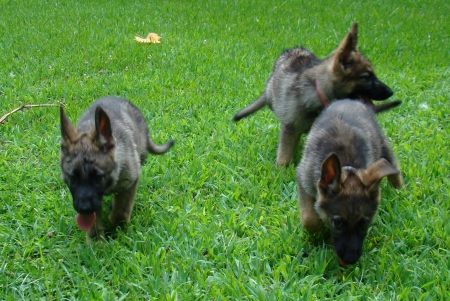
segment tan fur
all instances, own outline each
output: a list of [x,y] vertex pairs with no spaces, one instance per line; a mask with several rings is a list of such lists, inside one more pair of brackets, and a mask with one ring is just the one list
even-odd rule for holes
[[[376,120],[374,111],[361,102],[350,100],[341,100],[331,103],[315,121],[307,139],[301,162],[296,169],[296,175],[298,184],[300,212],[303,226],[310,232],[316,232],[328,225],[335,242],[335,248],[342,262],[353,263],[358,259],[362,251],[362,242],[367,232],[367,228],[377,211],[381,198],[379,184],[382,177],[388,177],[389,182],[396,188],[400,188],[403,184],[397,160],[387,139],[378,124]],[[346,226],[344,231],[334,223],[341,223]]]
[[309,131],[314,120],[323,109],[324,105],[318,96],[317,84],[322,93],[328,101],[345,98],[364,99],[370,103],[370,99],[383,100],[391,96],[392,92],[390,88],[376,78],[371,62],[360,53],[357,47],[357,23],[354,23],[351,29],[335,51],[323,61],[319,59],[310,51],[302,47],[287,50],[280,56],[275,64],[272,75],[267,82],[265,90],[258,99],[235,115],[233,120],[237,121],[257,111],[267,105],[274,113],[281,123],[280,137],[278,147],[277,166],[287,166],[291,161],[301,135]]
[[142,166],[148,152],[159,154],[166,153],[173,145],[175,141],[170,141],[162,145],[155,144],[151,138],[144,118],[138,108],[127,100],[113,97],[105,97],[97,101],[81,116],[77,128],[74,127],[65,114],[62,107],[60,111],[61,129],[62,136],[60,158],[62,177],[70,189],[76,211],[85,214],[96,213],[95,226],[86,232],[87,239],[104,236],[104,228],[101,220],[102,210],[101,202],[103,195],[113,194],[112,208],[109,219],[113,226],[125,226],[130,219]]

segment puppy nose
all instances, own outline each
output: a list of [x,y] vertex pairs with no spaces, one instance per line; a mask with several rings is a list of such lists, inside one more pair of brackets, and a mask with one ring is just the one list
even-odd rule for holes
[[73,202],[74,208],[77,212],[82,213],[92,213],[98,209],[99,197],[93,189],[89,186],[81,186],[74,192],[73,197]]
[[388,95],[387,98],[391,97],[394,93],[389,87],[387,87],[387,91],[386,94]]
[[344,259],[345,262],[351,264],[356,263],[360,257],[362,252],[360,248],[358,247],[353,247],[349,249],[345,255],[346,255]]
[[80,201],[78,208],[76,208],[78,212],[83,213],[89,213],[93,212],[92,204],[92,200],[90,200],[84,199],[81,203]]
[[380,98],[384,98],[379,100],[382,100],[386,99],[390,97],[394,94],[394,93],[392,89],[388,86],[385,84],[381,82],[379,82],[379,89],[381,96],[380,94]]

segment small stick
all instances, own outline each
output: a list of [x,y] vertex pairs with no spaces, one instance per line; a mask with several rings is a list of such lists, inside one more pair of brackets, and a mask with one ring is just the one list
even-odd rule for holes
[[3,124],[8,117],[13,114],[20,110],[32,108],[37,107],[56,107],[62,105],[64,106],[64,104],[31,104],[27,105],[21,105],[21,106],[6,114],[0,118],[0,124]]

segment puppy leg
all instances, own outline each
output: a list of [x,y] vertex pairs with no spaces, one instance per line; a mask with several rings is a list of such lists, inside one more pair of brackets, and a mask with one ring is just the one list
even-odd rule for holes
[[398,189],[402,187],[404,183],[403,180],[397,159],[387,139],[386,138],[383,142],[382,151],[382,157],[386,159],[390,164],[400,171],[400,173],[395,175],[391,175],[387,176],[387,178],[390,184],[396,189]]
[[111,212],[109,216],[109,219],[113,226],[119,226],[123,227],[129,222],[134,203],[134,200],[138,183],[137,179],[133,185],[129,188],[125,190],[119,192],[115,194],[112,203],[112,207]]
[[324,227],[324,223],[315,210],[314,205],[315,199],[309,195],[299,186],[298,192],[299,191],[300,200],[299,205],[300,203],[300,210],[301,220],[304,227],[307,230],[312,233],[322,230]]
[[96,216],[96,219],[94,225],[90,230],[86,231],[86,240],[88,245],[90,245],[94,239],[98,241],[100,241],[104,235],[104,227],[102,223],[102,212],[101,207],[99,210],[95,212]]
[[284,166],[287,167],[290,163],[294,155],[296,148],[298,144],[301,133],[295,126],[291,125],[282,124],[280,132],[278,149],[277,156],[277,166],[280,167]]

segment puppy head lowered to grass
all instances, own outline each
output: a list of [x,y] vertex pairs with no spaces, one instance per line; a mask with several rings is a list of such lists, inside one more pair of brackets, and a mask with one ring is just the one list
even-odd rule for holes
[[373,163],[365,170],[356,169],[352,167],[342,167],[338,157],[335,153],[331,153],[324,161],[322,165],[321,176],[317,184],[318,194],[318,199],[315,205],[316,210],[319,214],[322,220],[328,224],[333,239],[336,252],[342,265],[355,263],[361,256],[363,242],[370,224],[377,211],[381,196],[379,184],[382,178],[389,175],[399,174],[399,170],[394,167],[385,159],[381,159]]
[[381,199],[379,183],[384,176],[396,190],[404,184],[397,160],[388,139],[378,124],[375,114],[396,106],[400,102],[392,102],[373,107],[366,104],[362,101],[348,100],[337,100],[328,105],[314,123],[307,139],[300,164],[296,169],[299,196],[300,212],[303,226],[310,232],[321,231],[327,223],[334,240],[334,245],[342,265],[355,263],[362,254],[362,246],[369,225],[376,213]]

